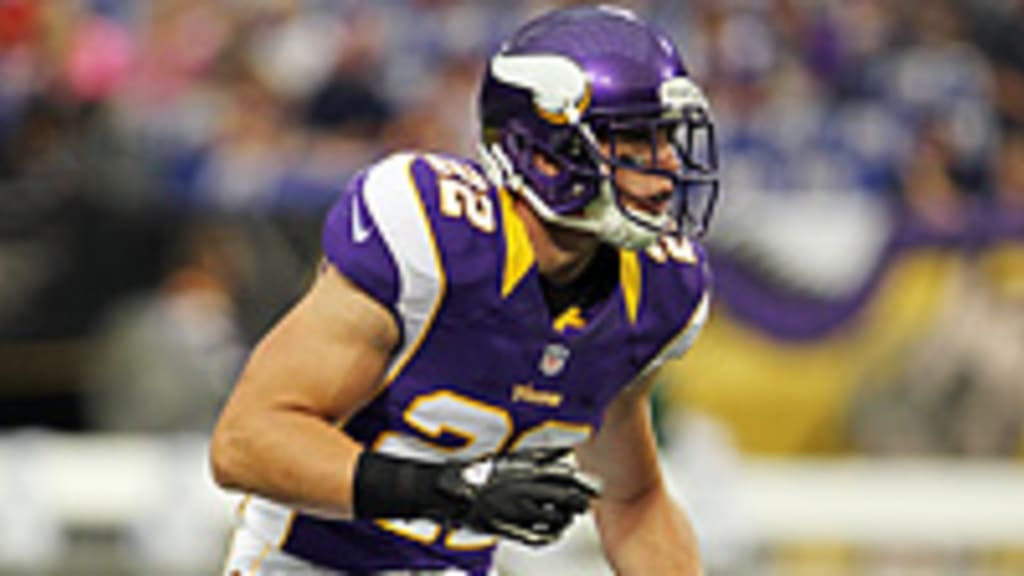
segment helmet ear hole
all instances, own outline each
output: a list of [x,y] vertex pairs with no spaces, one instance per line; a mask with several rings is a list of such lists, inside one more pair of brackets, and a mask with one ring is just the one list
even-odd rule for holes
[[575,164],[587,164],[589,157],[587,148],[580,135],[574,131],[571,135],[559,143],[555,151],[558,155],[568,159],[571,162]]

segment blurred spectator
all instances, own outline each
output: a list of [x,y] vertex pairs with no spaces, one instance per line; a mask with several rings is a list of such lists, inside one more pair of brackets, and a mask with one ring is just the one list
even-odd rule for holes
[[1014,219],[1018,223],[1024,221],[1024,128],[1006,131],[997,161],[996,202],[1000,212],[1006,217]]
[[1004,128],[1024,128],[1024,3],[1020,0],[997,0],[985,2],[977,1],[967,4],[971,11],[974,28],[973,38],[981,49],[987,53],[994,67],[994,102]]
[[90,425],[95,430],[146,432],[208,432],[241,362],[244,349],[231,296],[244,273],[239,267],[238,235],[230,229],[201,225],[187,229],[175,252],[172,265],[157,291],[130,299],[111,311],[97,332],[95,347],[85,379],[86,405]]
[[928,229],[950,232],[960,230],[968,224],[963,199],[952,174],[953,154],[949,143],[948,134],[942,130],[942,125],[929,125],[922,129],[906,165],[903,184],[906,203],[910,217],[921,222]]
[[[62,92],[45,92],[24,103],[24,112],[5,139],[0,156],[0,267],[9,269],[0,288],[0,336],[42,338],[80,336],[89,326],[98,311],[112,299],[148,278],[151,271],[147,262],[150,236],[142,211],[150,200],[146,195],[151,183],[146,157],[135,152],[114,125],[105,103],[78,103]],[[110,257],[113,246],[120,247],[119,261]]]
[[431,81],[417,104],[405,112],[390,128],[389,141],[397,148],[416,148],[430,150],[444,149],[470,156],[476,155],[478,137],[471,122],[460,122],[468,110],[475,110],[475,87],[479,77],[479,71],[483,63],[475,59],[454,60],[445,64]]
[[247,212],[267,205],[296,140],[285,129],[285,110],[266,85],[247,68],[243,67],[222,89],[229,100],[228,106],[222,110],[215,140],[204,150],[205,158],[195,184],[199,197],[195,199],[199,205],[234,212]]
[[[1011,456],[1017,453],[1024,426],[1024,390],[1020,385],[1020,375],[1024,370],[1024,357],[1019,352],[1024,335],[1024,295],[1008,293],[999,286],[1002,279],[992,276],[992,272],[974,262],[957,267],[953,283],[945,289],[943,309],[924,336],[902,352],[904,359],[897,365],[895,374],[883,375],[863,388],[854,406],[852,432],[857,448],[873,454],[995,456]],[[1024,271],[1018,270],[1014,281],[1019,282]]]

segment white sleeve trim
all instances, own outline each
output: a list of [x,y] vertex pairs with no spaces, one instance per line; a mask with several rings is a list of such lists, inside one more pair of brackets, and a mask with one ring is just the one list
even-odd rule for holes
[[412,170],[416,156],[408,153],[393,155],[370,170],[363,187],[365,204],[397,266],[399,289],[396,307],[402,325],[404,337],[402,346],[393,357],[387,371],[386,382],[390,382],[413,354],[432,323],[444,294],[445,282],[443,267],[432,230]]
[[639,374],[638,379],[648,375],[655,370],[659,368],[668,360],[680,357],[691,348],[706,322],[708,317],[711,298],[711,290],[706,290],[691,315],[685,327],[663,347]]

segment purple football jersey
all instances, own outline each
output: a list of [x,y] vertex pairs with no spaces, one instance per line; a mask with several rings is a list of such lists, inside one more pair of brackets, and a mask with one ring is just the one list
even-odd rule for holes
[[[376,451],[427,461],[466,459],[524,448],[570,446],[584,441],[600,427],[605,408],[626,385],[689,347],[707,316],[710,277],[702,248],[691,241],[669,237],[642,253],[619,251],[619,283],[608,297],[585,310],[573,307],[553,318],[546,304],[531,245],[507,192],[490,186],[479,168],[466,160],[440,155],[397,154],[381,161],[356,177],[332,208],[323,230],[323,247],[328,263],[393,312],[403,339],[388,368],[381,392],[345,425],[345,432]],[[251,498],[243,516],[247,525],[287,552],[325,566],[356,573],[393,569],[438,569],[452,566],[472,574],[487,574],[496,541],[493,537],[445,527],[431,521],[334,521],[307,515],[259,498]]]

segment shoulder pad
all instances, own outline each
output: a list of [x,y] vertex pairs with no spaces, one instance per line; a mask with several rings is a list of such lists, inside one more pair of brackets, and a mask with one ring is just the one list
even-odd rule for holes
[[421,193],[414,174],[416,155],[403,153],[389,156],[356,175],[336,201],[328,216],[323,229],[322,244],[326,258],[347,277],[388,307],[395,307],[404,292],[426,290],[430,292],[439,290],[437,268],[439,264],[429,223],[426,218]]
[[645,251],[646,268],[650,274],[650,306],[648,311],[658,318],[674,319],[673,335],[652,362],[648,369],[655,368],[670,358],[681,356],[692,346],[707,319],[710,308],[711,294],[711,273],[705,249],[697,241],[675,237],[664,237]]

